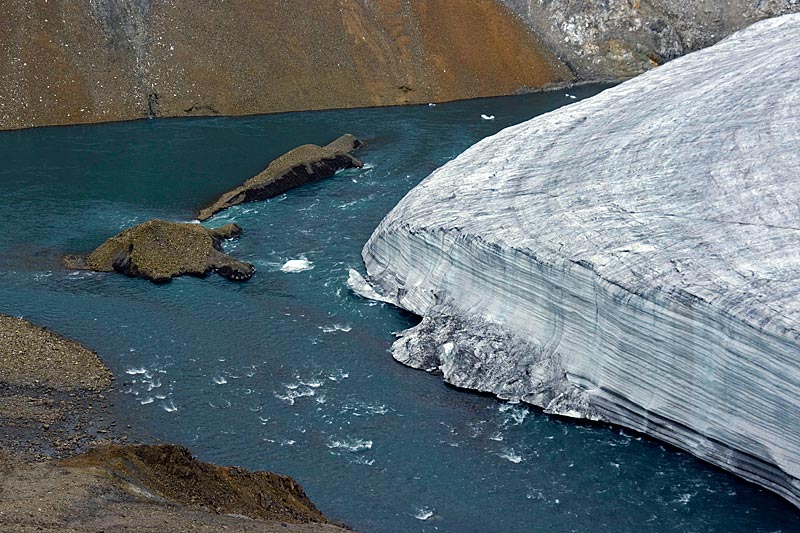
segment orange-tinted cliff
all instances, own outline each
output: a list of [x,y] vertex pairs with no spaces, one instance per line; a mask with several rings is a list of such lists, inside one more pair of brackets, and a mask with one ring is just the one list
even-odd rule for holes
[[525,25],[507,8],[492,0],[318,0],[312,2],[277,0],[89,0],[14,0],[0,4],[0,129],[141,118],[151,116],[230,115],[314,109],[416,103],[505,94],[572,79],[568,69],[539,43]]

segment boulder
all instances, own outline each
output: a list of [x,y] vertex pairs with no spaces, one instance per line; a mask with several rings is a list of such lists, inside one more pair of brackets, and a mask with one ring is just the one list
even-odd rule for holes
[[240,186],[222,195],[208,207],[201,210],[197,218],[202,221],[225,209],[243,203],[269,199],[301,185],[329,177],[339,170],[350,168],[360,168],[364,164],[349,154],[361,147],[362,143],[352,135],[346,134],[323,147],[311,144],[300,146],[290,151],[271,162],[266,169]]
[[66,256],[61,260],[65,267],[106,272],[116,271],[132,277],[140,277],[156,282],[165,282],[176,276],[185,275],[204,276],[214,271],[229,280],[242,281],[249,279],[256,270],[252,265],[235,259],[225,254],[221,247],[221,240],[238,237],[242,231],[236,224],[229,224],[216,229],[209,229],[197,224],[152,220],[128,229],[109,239],[87,256]]

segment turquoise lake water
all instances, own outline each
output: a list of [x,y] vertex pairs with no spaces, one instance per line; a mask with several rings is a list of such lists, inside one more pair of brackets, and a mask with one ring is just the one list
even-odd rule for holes
[[[441,378],[400,366],[387,351],[395,332],[416,324],[415,316],[352,295],[345,285],[348,267],[361,268],[360,249],[381,219],[418,181],[473,143],[505,127],[577,100],[557,92],[426,106],[299,113],[240,118],[169,119],[0,133],[0,312],[20,316],[74,338],[98,352],[117,376],[118,404],[148,435],[188,445],[201,459],[293,475],[325,514],[363,532],[465,532],[670,531],[763,532],[800,530],[800,513],[781,499],[661,443],[619,428],[564,420],[443,385]],[[261,170],[273,158],[302,143],[326,143],[347,131],[369,143],[357,155],[367,166],[295,190],[272,200],[239,206],[211,218],[208,227],[235,221],[245,229],[241,239],[226,245],[226,250],[259,269],[251,281],[239,284],[218,277],[178,279],[163,286],[118,275],[67,271],[58,266],[60,254],[87,252],[118,231],[151,218],[189,221],[200,206]],[[312,269],[285,273],[280,268],[292,259],[306,259]],[[567,91],[580,99],[603,88],[588,86]]]

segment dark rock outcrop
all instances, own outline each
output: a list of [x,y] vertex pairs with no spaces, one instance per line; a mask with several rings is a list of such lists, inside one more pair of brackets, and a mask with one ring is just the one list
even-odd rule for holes
[[290,151],[271,162],[266,169],[240,186],[224,194],[208,207],[201,210],[198,214],[198,219],[202,221],[225,209],[243,203],[263,200],[274,197],[298,186],[332,176],[336,171],[349,168],[359,168],[364,165],[350,154],[363,144],[351,134],[345,134],[323,147],[310,144],[301,146]]
[[712,45],[734,32],[762,19],[800,11],[800,3],[796,0],[730,0],[723,2],[716,0],[606,0],[602,2],[576,2],[569,0],[498,0],[519,15],[529,28],[560,58],[564,61],[580,80],[613,80],[632,77],[672,59]]
[[124,231],[108,240],[86,257],[78,256],[65,256],[62,261],[67,268],[92,270],[103,272],[116,271],[132,277],[140,277],[156,282],[165,282],[176,276],[184,275],[203,276],[215,272],[230,280],[241,281],[249,279],[256,271],[252,265],[235,259],[222,252],[221,240],[239,237],[242,228],[232,223],[216,229],[208,229],[198,224],[169,222],[161,220],[151,220]]

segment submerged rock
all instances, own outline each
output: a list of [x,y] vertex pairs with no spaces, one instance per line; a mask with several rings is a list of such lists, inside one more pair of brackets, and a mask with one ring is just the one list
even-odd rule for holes
[[[410,365],[443,373],[448,382],[543,406],[549,412],[606,420],[655,436],[778,493],[800,505],[800,187],[796,186],[800,159],[800,49],[800,14],[763,21],[708,49],[681,58],[601,94],[505,130],[478,143],[422,181],[382,222],[362,251],[370,282],[381,297],[425,318],[422,324],[404,333],[393,349],[395,357]],[[353,273],[349,284],[361,294],[369,295],[364,283]]]
[[240,186],[224,194],[211,205],[199,212],[198,219],[202,221],[225,209],[243,203],[269,199],[301,185],[329,177],[339,170],[350,168],[360,168],[364,164],[349,154],[363,145],[360,141],[350,134],[345,134],[323,147],[310,144],[301,146],[290,151],[271,162],[266,169]]
[[65,256],[62,262],[67,268],[82,269],[104,272],[116,271],[132,277],[140,277],[156,282],[163,282],[180,275],[204,276],[214,271],[229,280],[242,281],[251,278],[256,269],[251,265],[235,259],[222,252],[221,240],[238,237],[241,233],[241,228],[235,224],[228,224],[216,229],[208,229],[198,224],[169,222],[161,220],[151,220],[124,231],[108,240],[86,257],[78,256]]

